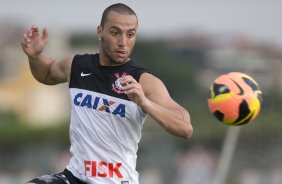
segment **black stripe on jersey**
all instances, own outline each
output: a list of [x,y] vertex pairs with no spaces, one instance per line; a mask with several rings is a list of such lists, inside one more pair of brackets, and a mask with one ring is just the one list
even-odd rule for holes
[[113,88],[113,86],[118,77],[120,77],[124,74],[133,76],[135,80],[139,81],[139,79],[142,73],[147,72],[147,70],[137,64],[132,60],[129,61],[122,65],[118,66],[101,66],[99,63],[99,54],[85,54],[83,55],[76,55],[72,61],[71,74],[70,79],[69,88],[75,88],[93,91],[96,92],[124,99],[129,100],[126,94],[116,92]]

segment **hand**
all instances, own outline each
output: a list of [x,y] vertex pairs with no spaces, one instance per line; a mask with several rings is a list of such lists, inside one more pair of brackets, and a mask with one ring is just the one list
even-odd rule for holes
[[46,28],[43,29],[42,37],[39,32],[40,32],[39,27],[35,25],[33,25],[24,35],[24,36],[21,42],[22,48],[25,53],[28,57],[35,58],[37,58],[43,51],[47,43],[48,39],[48,32]]
[[121,85],[123,86],[123,90],[124,92],[128,97],[131,100],[137,104],[142,107],[146,101],[147,99],[145,95],[141,85],[130,75],[126,75],[121,78]]

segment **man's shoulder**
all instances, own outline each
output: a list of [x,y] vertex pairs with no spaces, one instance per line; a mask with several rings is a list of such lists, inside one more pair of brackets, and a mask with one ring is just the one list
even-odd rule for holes
[[98,54],[76,54],[73,59],[73,65],[78,65],[80,66],[85,65],[89,66],[87,65],[92,65],[98,62],[99,58]]

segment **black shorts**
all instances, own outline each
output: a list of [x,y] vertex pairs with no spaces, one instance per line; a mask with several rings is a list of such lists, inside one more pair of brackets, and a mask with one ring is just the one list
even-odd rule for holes
[[74,176],[71,172],[66,169],[62,172],[57,174],[53,174],[40,176],[30,181],[29,182],[37,184],[85,184],[87,183],[83,182]]

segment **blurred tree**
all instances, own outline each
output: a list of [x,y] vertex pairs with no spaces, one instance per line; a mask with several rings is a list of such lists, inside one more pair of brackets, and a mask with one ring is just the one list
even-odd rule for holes
[[80,47],[94,47],[98,46],[99,43],[95,34],[96,33],[90,32],[81,32],[77,33],[72,33],[69,38],[68,41],[68,45],[71,47],[79,48]]
[[161,78],[166,85],[172,96],[178,100],[193,95],[197,88],[196,79],[196,72],[192,66],[190,66],[188,62],[183,62],[183,59],[177,55],[175,53],[168,43],[164,41],[160,40],[143,40],[136,43],[135,49],[132,56],[135,60],[154,74]]

